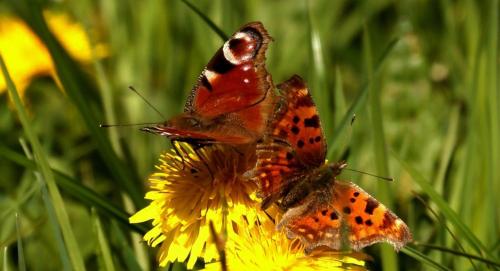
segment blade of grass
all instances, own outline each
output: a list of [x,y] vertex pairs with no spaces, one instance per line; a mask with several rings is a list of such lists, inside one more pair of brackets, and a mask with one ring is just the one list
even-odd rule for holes
[[145,205],[142,193],[142,187],[139,182],[133,182],[139,179],[135,177],[132,167],[126,167],[113,150],[103,131],[98,127],[99,121],[97,120],[96,101],[92,101],[93,95],[96,91],[94,86],[90,84],[91,80],[83,73],[76,63],[68,54],[50,31],[43,17],[41,10],[40,3],[36,1],[27,2],[23,1],[8,1],[14,9],[33,31],[43,42],[46,46],[54,62],[58,77],[68,96],[77,109],[88,130],[95,142],[104,162],[108,168],[109,172],[114,176],[116,181],[120,183],[119,187],[123,187],[129,194],[137,207],[141,207]]
[[135,255],[132,249],[130,249],[130,245],[127,240],[124,234],[118,225],[113,221],[111,223],[112,234],[113,236],[116,240],[120,248],[121,248],[120,251],[122,258],[125,262],[127,268],[125,269],[135,271],[140,271],[141,269],[139,264],[136,259]]
[[424,254],[413,248],[408,246],[405,247],[401,249],[401,253],[402,252],[411,257],[422,263],[426,264],[431,267],[435,268],[437,270],[451,271],[452,270],[436,262]]
[[[373,71],[372,49],[368,27],[365,25],[363,33],[363,47],[365,63],[365,69],[369,83],[371,82],[368,87],[369,98],[370,104],[371,122],[373,137],[373,147],[376,170],[376,174],[383,176],[389,176],[389,170],[384,132],[380,100],[380,87],[378,81],[374,76]],[[394,250],[389,245],[385,244],[381,246],[381,253],[383,270],[398,270],[398,261]],[[378,182],[378,196],[380,200],[390,208],[392,207],[392,198],[388,195],[390,195],[388,183],[384,182]]]
[[435,188],[437,192],[441,194],[443,190],[444,183],[446,171],[449,165],[456,142],[459,123],[459,107],[455,105],[451,110],[447,135],[444,143],[437,175],[435,178]]
[[[58,254],[61,260],[62,265],[64,271],[71,270],[71,260],[65,244],[64,238],[62,235],[61,228],[57,220],[56,212],[55,212],[53,203],[47,190],[46,182],[44,182],[43,177],[40,172],[35,169],[33,173],[38,184],[40,193],[46,209],[49,223],[54,237],[55,237],[55,243],[59,250]],[[21,138],[19,141],[24,151],[27,158],[33,161],[33,156],[26,142]]]
[[100,257],[99,257],[102,261],[103,264],[101,268],[104,267],[103,269],[109,271],[113,271],[115,270],[111,253],[106,236],[102,227],[102,225],[98,215],[95,209],[93,207],[92,209],[92,218],[94,226],[94,229],[96,233],[98,241],[99,247]]
[[426,194],[430,197],[430,198],[438,207],[448,221],[453,225],[456,230],[458,230],[468,243],[478,252],[482,255],[483,253],[487,253],[487,250],[481,242],[467,226],[462,222],[457,214],[451,209],[443,198],[436,192],[432,186],[422,175],[409,165],[400,158],[396,153],[392,152],[392,156],[397,160],[404,170],[408,172],[412,178],[422,190]]
[[322,41],[317,26],[311,13],[311,1],[306,0],[306,15],[308,20],[309,50],[310,58],[312,62],[309,71],[309,77],[311,81],[311,89],[312,95],[315,99],[318,110],[322,120],[323,129],[327,138],[331,137],[332,112],[330,110],[330,106],[329,104],[331,93],[328,88],[324,55]]
[[17,243],[18,263],[18,269],[21,271],[26,271],[26,266],[24,254],[23,244],[22,239],[20,222],[18,213],[15,214],[16,220],[16,227]]
[[[342,133],[351,120],[353,115],[359,110],[359,108],[365,104],[368,94],[368,88],[371,82],[367,80],[363,84],[361,90],[352,103],[348,110],[343,117],[340,123],[337,124],[334,130],[332,138],[328,144],[329,148],[327,158],[334,161],[332,155],[338,147]],[[390,42],[374,66],[373,73],[373,77],[379,76],[378,75],[384,62],[384,61],[392,50],[399,40],[399,38],[396,38]]]
[[2,270],[4,271],[8,271],[9,270],[8,267],[8,247],[6,247],[8,246],[4,247],[3,252],[3,266]]
[[[128,218],[129,220],[130,215],[117,206],[113,204],[107,199],[81,184],[67,175],[57,170],[52,170],[55,174],[57,184],[67,193],[89,207],[94,207],[104,214],[114,218],[122,224],[139,233],[144,234],[147,232],[147,228],[141,225],[135,224],[130,224]],[[36,164],[24,156],[0,144],[0,155],[6,159],[31,170],[36,170]]]
[[[488,69],[488,77],[487,87],[489,88],[488,95],[488,103],[490,114],[490,130],[489,128],[491,142],[489,148],[489,176],[487,186],[491,188],[491,191],[499,191],[500,175],[497,165],[500,160],[500,113],[499,109],[500,89],[498,84],[499,68],[498,50],[499,10],[499,0],[490,1],[488,31],[487,55]],[[500,226],[498,222],[498,213],[496,197],[495,193],[487,193],[486,197],[488,216],[494,223],[487,223],[488,226],[486,232],[486,236],[493,236],[500,232]]]
[[184,4],[201,18],[217,35],[224,41],[228,40],[228,35],[227,35],[206,15],[195,6],[188,1],[186,0],[181,0]]
[[83,259],[81,255],[73,232],[70,223],[63,200],[58,188],[52,171],[48,163],[48,160],[40,144],[36,135],[32,129],[26,112],[17,91],[7,70],[2,56],[0,54],[0,64],[5,81],[7,84],[9,95],[13,101],[25,133],[30,142],[36,156],[41,175],[46,184],[50,194],[50,197],[54,204],[54,208],[57,219],[60,225],[61,229],[71,262],[74,270],[85,270]]
[[446,247],[439,246],[431,244],[426,244],[414,242],[414,245],[441,251],[444,252],[450,253],[461,257],[473,259],[487,264],[495,266],[498,268],[500,267],[500,262],[497,262],[480,256],[456,250],[451,249]]

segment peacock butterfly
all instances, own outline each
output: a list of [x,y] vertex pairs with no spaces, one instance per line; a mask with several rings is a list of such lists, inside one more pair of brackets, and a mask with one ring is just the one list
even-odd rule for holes
[[274,87],[270,74],[266,71],[265,62],[265,53],[271,38],[261,22],[253,22],[243,26],[231,36],[215,54],[202,72],[185,105],[183,113],[172,118],[159,125],[141,128],[141,130],[165,136],[174,141],[186,142],[196,146],[200,146],[217,143],[221,143],[234,146],[244,144],[253,143],[260,139],[266,127],[268,118],[274,110]]
[[326,153],[326,144],[317,109],[303,80],[296,75],[278,86],[283,98],[269,124],[269,128],[262,142],[257,143],[257,163],[255,169],[248,173],[261,186],[259,195],[263,200],[261,208],[265,209],[272,203],[276,203],[285,213],[276,227],[285,228],[289,237],[300,239],[308,252],[319,246],[327,246],[336,250],[350,247],[357,250],[377,242],[386,241],[398,250],[413,238],[406,224],[386,207],[353,183],[335,180],[346,164],[342,162],[336,163],[325,163]]

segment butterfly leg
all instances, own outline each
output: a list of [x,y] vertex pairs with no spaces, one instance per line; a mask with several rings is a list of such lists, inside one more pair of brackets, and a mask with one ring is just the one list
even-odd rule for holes
[[197,145],[193,146],[194,153],[197,155],[200,160],[204,165],[209,173],[212,181],[213,179],[214,181],[214,176],[212,171],[209,165],[206,160],[203,156],[201,152],[201,148],[202,150],[203,146],[195,146]]

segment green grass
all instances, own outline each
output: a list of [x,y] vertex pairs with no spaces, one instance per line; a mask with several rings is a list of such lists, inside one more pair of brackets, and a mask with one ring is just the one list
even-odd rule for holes
[[[318,0],[314,1],[207,1],[161,0],[133,1],[70,1],[56,2],[11,0],[0,3],[0,16],[15,15],[25,21],[47,47],[53,59],[64,93],[49,77],[38,77],[30,84],[22,103],[13,84],[0,97],[0,215],[3,222],[0,228],[1,265],[3,270],[144,270],[156,270],[153,248],[144,253],[145,245],[130,237],[134,233],[144,234],[150,225],[128,225],[128,215],[146,204],[143,198],[148,174],[152,172],[161,151],[169,147],[167,140],[142,133],[131,127],[104,130],[97,127],[101,123],[135,123],[164,121],[127,87],[132,85],[167,117],[180,113],[185,100],[203,67],[222,43],[222,39],[246,22],[260,20],[274,39],[268,50],[267,66],[276,84],[296,73],[306,79],[319,108],[329,145],[328,160],[346,159],[352,168],[395,178],[395,182],[385,183],[357,173],[346,172],[340,177],[353,180],[393,210],[408,223],[416,240],[398,254],[386,245],[376,245],[364,250],[374,258],[374,270],[471,270],[498,269],[500,260],[500,213],[495,199],[500,188],[500,150],[499,13],[499,1],[379,1]],[[80,63],[70,57],[49,31],[41,13],[42,8],[68,14],[84,26],[92,44],[107,43],[110,55],[102,60],[94,56],[86,63]],[[2,65],[2,76],[8,77],[9,65]],[[184,270],[183,264],[175,263],[170,270]]]

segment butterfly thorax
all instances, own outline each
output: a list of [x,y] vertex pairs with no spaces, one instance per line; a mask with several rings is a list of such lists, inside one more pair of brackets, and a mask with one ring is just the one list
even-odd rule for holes
[[294,207],[304,202],[305,199],[313,193],[318,195],[314,196],[321,198],[325,201],[329,201],[331,198],[331,189],[330,189],[335,181],[335,177],[340,174],[341,170],[346,167],[346,163],[342,162],[332,163],[325,164],[319,167],[300,174],[294,178],[295,182],[288,191],[285,191],[285,194],[279,205],[284,210]]

